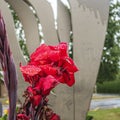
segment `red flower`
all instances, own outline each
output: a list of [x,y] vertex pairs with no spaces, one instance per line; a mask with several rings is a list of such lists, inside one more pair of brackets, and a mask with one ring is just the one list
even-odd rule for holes
[[34,107],[39,105],[42,99],[42,97],[40,93],[40,92],[29,86],[27,89],[28,95],[33,106]]
[[35,96],[31,97],[31,100],[33,107],[37,106],[41,103],[42,97],[41,95],[33,95]]
[[27,65],[25,66],[20,66],[20,69],[24,77],[25,81],[31,83],[31,84],[39,80],[39,77],[42,72],[40,68],[36,66],[32,65]]
[[[30,112],[28,111],[31,110],[31,105],[29,104],[32,104],[33,108],[36,112],[36,118],[38,117],[40,120],[40,117],[43,111],[42,110],[46,105],[47,107],[47,101],[45,100],[48,94],[49,96],[50,92],[50,91],[60,83],[67,84],[68,86],[72,86],[75,83],[74,74],[78,69],[71,58],[69,56],[67,50],[67,44],[63,42],[62,41],[59,45],[55,46],[50,46],[43,44],[35,50],[36,51],[32,53],[30,57],[30,62],[25,66],[20,66],[20,69],[25,79],[25,81],[30,83],[32,85],[30,86],[29,86],[25,92],[26,101],[28,102],[27,106],[26,112]],[[45,107],[46,120],[60,120],[60,117],[56,114],[50,109],[48,108],[47,110]],[[24,114],[21,114],[17,117],[21,118],[16,120],[28,120]],[[36,111],[39,110],[39,106],[41,109],[40,111]]]
[[60,80],[59,81],[59,82],[67,84],[69,86],[71,86],[75,83],[74,72],[78,71],[78,69],[71,58],[70,57],[66,57],[66,58],[61,59],[58,64],[58,75],[56,75],[56,79]]
[[58,115],[54,113],[50,119],[51,120],[60,120],[60,119],[59,115]]
[[29,120],[29,117],[24,114],[18,114],[17,116],[17,120]]
[[30,59],[30,64],[39,65],[48,64],[49,62],[48,58],[50,50],[48,46],[44,44],[41,45],[41,46],[36,49],[36,51],[31,54]]
[[62,41],[59,45],[55,46],[48,46],[44,44],[43,44],[39,47],[37,48],[35,52],[32,53],[30,57],[30,61],[29,64],[40,65],[42,65],[49,64],[49,63],[58,61],[62,58],[68,56],[67,51],[67,44],[63,42]]
[[57,74],[57,70],[56,67],[55,67],[50,64],[45,64],[47,65],[43,65],[39,67],[41,68],[43,72],[46,76],[49,75],[55,76]]
[[50,91],[55,87],[57,87],[55,86],[59,84],[59,83],[53,76],[49,75],[47,77],[43,78],[42,77],[37,85],[36,83],[36,87],[33,89],[36,89],[38,91],[39,90],[42,96],[46,96],[49,95]]
[[72,72],[77,72],[78,70],[78,69],[71,58],[69,57],[67,57],[63,59],[63,69],[64,67],[67,71]]
[[69,56],[67,52],[67,44],[63,42],[62,41],[59,45],[55,46],[48,46],[44,44],[37,48],[35,52],[32,53],[30,57],[30,61],[27,66],[23,67],[21,67],[21,70],[26,81],[27,81],[32,84],[34,84],[39,81],[41,77],[48,77],[46,76],[51,75],[59,81],[59,82],[67,84],[68,86],[72,86],[73,85],[75,81],[74,76],[74,72],[78,71],[78,69],[71,58]]
[[34,87],[29,86],[27,89],[27,95],[28,95],[33,106],[34,107],[39,105],[42,99],[42,97],[47,97],[45,96],[49,95],[50,91],[59,83],[53,76],[49,75],[47,77],[43,78],[40,79],[39,82],[36,83]]
[[32,65],[27,65],[25,66],[20,66],[21,72],[30,76],[35,76],[33,75],[40,74],[38,73],[42,70],[36,66]]
[[46,108],[45,117],[46,115],[46,120],[60,120],[59,114],[58,116],[56,113],[54,113],[52,109],[48,108]]

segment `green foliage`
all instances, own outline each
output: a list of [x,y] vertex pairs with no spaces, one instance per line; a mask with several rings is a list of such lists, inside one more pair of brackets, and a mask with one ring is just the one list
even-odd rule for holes
[[3,117],[0,117],[0,120],[7,120],[8,116],[6,113]]
[[97,92],[100,93],[107,93],[116,94],[120,94],[120,80],[114,80],[116,81],[112,81],[106,82],[108,81],[103,82],[103,84],[97,83]]
[[3,76],[1,68],[0,71],[0,84],[3,83]]
[[93,120],[93,116],[89,115],[87,115],[86,120]]
[[103,51],[103,53],[101,61],[100,68],[98,75],[98,79],[97,80],[98,82],[102,82],[106,80],[108,81],[109,80],[115,80],[117,75],[119,71],[120,65],[119,66],[120,56],[120,2],[114,3],[111,1],[110,2],[110,6],[109,15],[108,26],[106,36],[105,43]]
[[0,69],[0,81],[1,81],[3,76],[1,72],[2,72]]

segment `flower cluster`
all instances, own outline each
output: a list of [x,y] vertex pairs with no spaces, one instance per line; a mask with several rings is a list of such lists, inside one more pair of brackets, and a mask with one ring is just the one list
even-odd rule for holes
[[47,104],[48,102],[47,96],[49,95],[51,90],[61,83],[66,84],[69,86],[71,86],[73,85],[75,81],[74,76],[74,72],[78,71],[78,69],[75,65],[73,61],[69,56],[67,50],[67,45],[65,42],[61,42],[59,45],[55,46],[49,46],[45,44],[43,44],[36,49],[35,52],[32,53],[30,57],[30,60],[26,66],[20,66],[20,69],[24,77],[25,81],[29,83],[30,84],[27,88],[24,94],[25,100],[25,102],[22,107],[19,111],[17,115],[17,120],[28,120],[34,118],[34,119],[45,120],[60,120],[60,117],[52,111],[53,110],[49,108]]

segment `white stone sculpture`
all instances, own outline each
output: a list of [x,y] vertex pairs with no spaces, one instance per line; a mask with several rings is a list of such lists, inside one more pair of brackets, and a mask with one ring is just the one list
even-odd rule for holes
[[55,29],[54,21],[54,17],[51,5],[45,0],[0,0],[0,10],[5,20],[8,35],[10,46],[12,50],[16,65],[17,69],[19,82],[18,83],[18,93],[20,97],[24,89],[25,85],[21,74],[19,70],[19,63],[25,64],[25,61],[21,52],[16,36],[15,32],[13,19],[10,11],[8,7],[8,3],[11,5],[17,14],[22,24],[24,29],[29,53],[35,50],[35,49],[40,43],[39,37],[38,24],[36,18],[31,9],[30,11],[29,5],[32,5],[36,12],[36,14],[42,26],[42,30],[44,34],[43,38],[47,44],[56,44],[60,41],[64,41],[69,42],[70,38],[70,33],[72,30],[73,36],[73,57],[80,71],[76,75],[76,82],[73,88],[67,88],[67,86],[61,86],[57,87],[56,92],[56,96],[51,95],[50,97],[52,98],[51,103],[57,113],[61,115],[62,120],[85,120],[86,115],[89,108],[90,103],[99,67],[105,36],[107,23],[109,10],[109,0],[68,0],[70,7],[69,11],[66,7],[60,0],[58,0],[58,10],[57,14],[58,14],[57,20],[58,30]]

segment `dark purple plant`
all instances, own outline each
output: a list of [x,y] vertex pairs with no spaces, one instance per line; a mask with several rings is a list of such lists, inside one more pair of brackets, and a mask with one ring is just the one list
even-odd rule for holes
[[17,91],[17,75],[14,62],[13,59],[13,58],[8,42],[6,32],[5,25],[2,15],[1,17],[1,12],[0,15],[0,61],[2,69],[4,73],[4,81],[8,92],[9,100],[9,115],[8,119],[11,120],[16,120],[16,107]]

